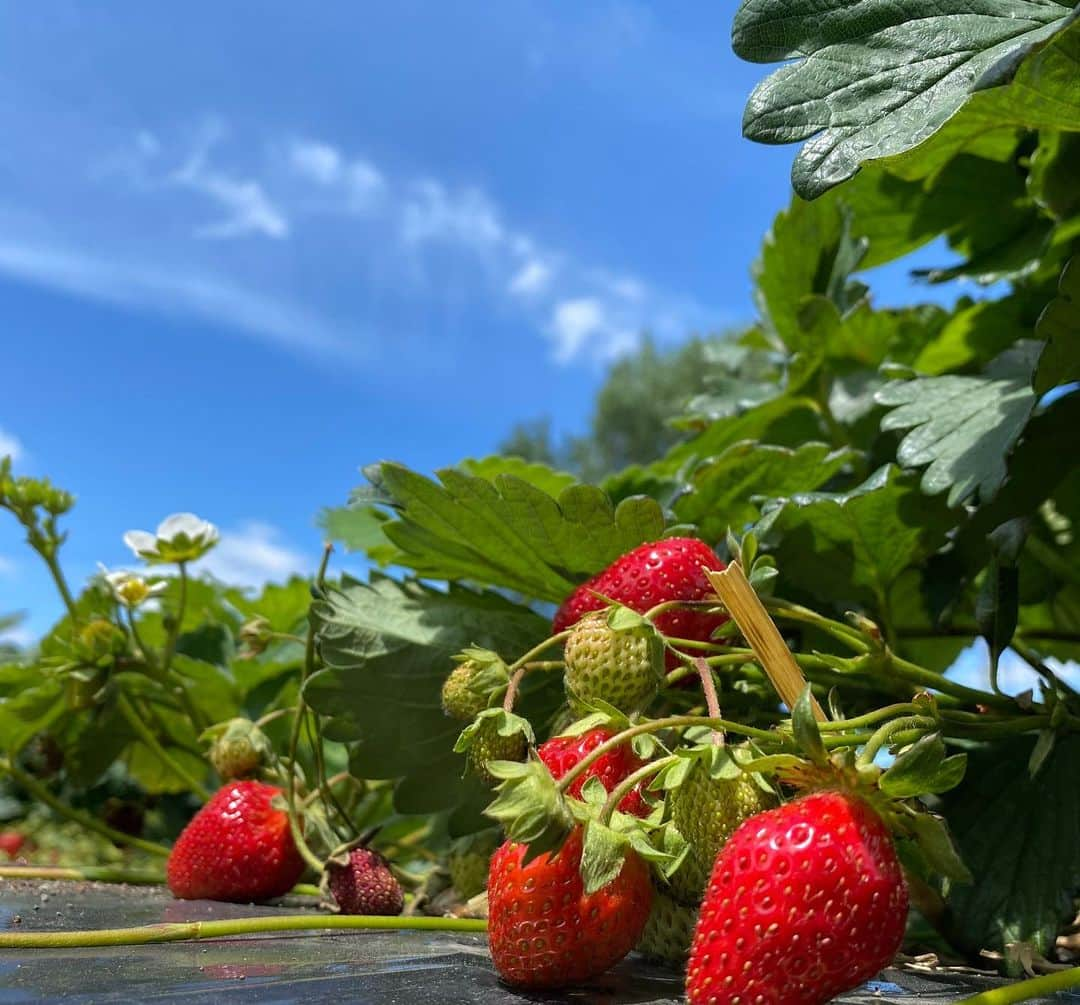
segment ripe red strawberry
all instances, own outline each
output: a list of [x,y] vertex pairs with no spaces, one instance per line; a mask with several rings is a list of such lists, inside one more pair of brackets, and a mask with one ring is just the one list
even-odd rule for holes
[[[597,728],[578,736],[555,737],[542,744],[537,750],[538,755],[556,779],[560,779],[588,754],[614,735],[609,729]],[[622,781],[645,763],[635,755],[630,744],[623,744],[611,752],[600,757],[569,786],[568,795],[580,799],[584,783],[591,777],[599,778],[609,793]],[[625,813],[643,817],[650,811],[641,794],[641,782],[622,799],[618,808]]]
[[184,899],[208,899],[239,902],[259,901],[283,895],[296,883],[305,867],[291,835],[287,813],[271,807],[271,800],[281,792],[278,788],[256,781],[236,781],[223,786],[188,824],[175,843],[167,863],[167,882],[174,896]]
[[493,855],[488,886],[490,951],[499,974],[508,984],[537,988],[556,988],[580,983],[606,971],[635,947],[649,915],[652,893],[647,865],[631,850],[617,878],[593,895],[585,894],[579,867],[582,851],[582,832],[579,826],[554,856],[544,853],[523,866],[524,845],[506,842]]
[[737,1002],[771,1005],[819,1005],[873,977],[892,960],[902,942],[908,906],[908,892],[889,831],[874,810],[857,797],[841,792],[819,792],[750,818],[737,830],[717,856],[694,935],[687,972],[687,994],[690,1005]]
[[400,914],[404,905],[403,892],[386,859],[375,850],[359,847],[351,850],[347,866],[333,862],[327,865],[328,886],[343,914],[395,916]]
[[[721,570],[726,566],[704,542],[689,538],[670,538],[640,546],[620,557],[606,569],[577,588],[561,605],[553,621],[553,630],[556,634],[577,623],[584,614],[607,606],[597,593],[621,603],[641,614],[665,601],[678,600],[697,601],[714,592],[700,567]],[[727,620],[727,616],[689,610],[667,612],[657,617],[656,625],[667,636],[707,642],[715,630]],[[667,660],[669,669],[677,664],[677,658],[669,652]]]
[[12,830],[0,831],[0,852],[4,852],[11,861],[17,857],[25,842],[25,837],[22,833]]

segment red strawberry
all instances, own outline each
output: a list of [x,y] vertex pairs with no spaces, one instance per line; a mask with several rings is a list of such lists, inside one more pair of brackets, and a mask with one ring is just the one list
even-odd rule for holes
[[[592,751],[615,734],[601,727],[577,736],[555,737],[542,744],[537,750],[538,755],[556,779],[560,779]],[[623,744],[611,752],[602,756],[571,784],[568,790],[570,796],[580,799],[584,783],[591,777],[599,778],[609,793],[622,781],[645,763],[636,756],[629,744]],[[619,808],[622,812],[643,817],[650,811],[641,794],[641,783],[622,799]]]
[[271,807],[271,800],[281,792],[278,788],[256,781],[236,781],[222,787],[188,824],[175,843],[167,863],[167,882],[174,896],[184,899],[208,899],[239,902],[259,901],[283,895],[296,883],[305,867],[291,835],[287,813]]
[[499,974],[508,984],[537,988],[556,988],[580,983],[606,971],[633,949],[641,934],[650,911],[652,893],[647,865],[631,850],[617,878],[592,895],[585,894],[580,871],[583,833],[579,826],[554,856],[544,853],[523,866],[525,845],[505,842],[492,857],[488,886],[490,951]]
[[404,905],[403,893],[385,858],[378,852],[358,846],[349,853],[349,861],[347,866],[332,862],[327,865],[328,885],[342,913],[353,915],[372,915],[395,916],[400,914]]
[[22,833],[12,830],[0,831],[0,852],[6,853],[9,859],[13,860],[17,857],[25,842],[25,837]]
[[717,856],[694,935],[687,972],[687,994],[690,1005],[737,1002],[771,1005],[820,1005],[873,977],[893,959],[902,942],[908,906],[908,893],[889,831],[873,809],[857,797],[839,792],[819,792],[746,820]]
[[[701,567],[723,570],[726,566],[704,542],[689,538],[670,538],[640,546],[620,557],[606,569],[580,586],[562,603],[553,620],[553,632],[558,633],[577,623],[584,614],[605,607],[605,602],[597,594],[618,601],[641,614],[661,603],[674,600],[699,601],[714,592]],[[656,626],[667,636],[707,642],[715,630],[727,620],[726,616],[691,610],[675,610],[656,617]],[[667,658],[669,670],[678,664],[677,658],[669,652]]]

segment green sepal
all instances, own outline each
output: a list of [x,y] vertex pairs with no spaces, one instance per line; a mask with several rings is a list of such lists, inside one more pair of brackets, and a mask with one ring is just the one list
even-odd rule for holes
[[944,819],[928,812],[918,812],[906,822],[912,837],[926,862],[934,871],[952,882],[968,884],[973,883],[973,877],[960,856]]
[[1055,729],[1045,729],[1039,732],[1028,762],[1028,773],[1030,778],[1035,779],[1052,752],[1056,743],[1057,733]]
[[605,805],[608,793],[600,779],[595,775],[586,780],[582,787],[581,799],[590,809],[598,811]]
[[949,756],[940,733],[934,733],[923,737],[902,752],[895,761],[880,777],[878,784],[881,791],[890,797],[901,799],[946,792],[958,785],[963,778],[967,764],[967,755],[962,753]]
[[485,709],[475,720],[462,731],[453,748],[456,753],[467,752],[481,732],[493,726],[499,735],[509,737],[522,732],[530,745],[535,744],[535,735],[531,724],[524,718],[501,708]]
[[616,879],[621,872],[629,846],[628,837],[594,819],[585,822],[582,854],[580,869],[586,895],[595,893]]
[[488,770],[501,781],[496,797],[484,811],[485,815],[501,824],[509,840],[527,845],[525,856],[526,863],[544,852],[554,853],[561,847],[574,825],[574,819],[567,802],[559,791],[557,783],[544,763],[533,752],[527,762],[494,761],[489,763]]
[[501,698],[509,684],[510,674],[507,665],[501,657],[493,651],[476,647],[469,647],[452,657],[457,664],[472,662],[477,668],[477,672],[472,675],[467,684],[467,690],[479,696],[487,698],[489,704]]
[[630,721],[624,713],[600,699],[594,699],[587,702],[574,695],[574,700],[585,706],[598,709],[575,721],[562,730],[558,735],[564,737],[578,736],[597,728],[603,728],[608,729],[615,733],[621,732],[630,727]]
[[610,628],[615,631],[632,631],[647,630],[652,627],[650,622],[637,612],[622,604],[614,604],[608,612],[607,623]]
[[827,764],[828,756],[813,712],[812,693],[811,685],[807,684],[792,710],[792,729],[796,744],[801,751],[815,764],[822,765]]

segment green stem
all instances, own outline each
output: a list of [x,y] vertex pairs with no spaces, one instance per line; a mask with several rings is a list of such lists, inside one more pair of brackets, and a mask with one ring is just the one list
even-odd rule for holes
[[665,636],[664,641],[668,648],[676,650],[681,649],[693,649],[717,653],[720,652],[728,652],[730,647],[720,643],[704,642],[696,640]]
[[1055,672],[1045,663],[1040,655],[1015,636],[1011,643],[1011,647],[1057,692],[1076,695],[1075,690],[1059,678]]
[[1027,980],[1004,987],[992,989],[962,1000],[961,1005],[1012,1005],[1046,995],[1080,986],[1080,966]]
[[564,794],[577,778],[599,759],[637,736],[672,728],[683,728],[695,726],[704,726],[734,732],[769,743],[784,742],[784,738],[774,731],[761,730],[732,721],[704,716],[680,716],[676,715],[637,724],[617,734],[595,748],[570,769],[558,782],[558,790]]
[[146,944],[227,937],[268,932],[341,929],[352,930],[406,930],[423,931],[484,932],[487,928],[487,921],[468,919],[428,917],[396,917],[325,915],[306,915],[257,917],[222,920],[156,924],[126,928],[68,932],[46,932],[0,933],[0,949],[97,947]]
[[301,883],[297,883],[288,893],[292,895],[322,897],[322,892],[319,886],[313,884]]
[[664,768],[678,759],[677,755],[670,755],[663,758],[647,763],[616,785],[608,796],[599,816],[599,821],[605,825],[609,823],[612,815],[623,799],[638,783],[654,775]]
[[39,551],[48,568],[73,624],[77,626],[80,620],[74,600],[55,554]]
[[920,712],[920,707],[912,703],[902,703],[884,707],[854,718],[822,722],[818,724],[819,731],[826,732],[836,730],[844,730],[857,729],[867,726],[875,725],[884,720],[892,719],[899,715],[915,713]]
[[71,867],[0,866],[0,878],[9,880],[22,879],[88,881],[117,884],[140,885],[163,885],[166,881],[165,875],[159,872],[146,870],[127,870],[122,868],[89,866]]
[[[709,665],[703,658],[697,657],[690,661],[697,671],[704,693],[708,715],[715,720],[721,718],[721,711],[715,685]],[[723,746],[725,741],[724,734],[722,730],[713,730],[712,741],[715,746]]]
[[[309,610],[304,663],[301,670],[301,678],[289,747],[287,776],[288,780],[287,791],[288,815],[292,837],[301,857],[318,874],[322,873],[324,864],[314,853],[304,838],[297,806],[296,765],[300,734],[308,709],[303,694],[304,685],[314,668],[315,656],[315,626]],[[321,591],[333,545],[326,543],[316,578],[316,583]]]
[[763,597],[762,601],[770,613],[782,620],[813,625],[860,653],[868,653],[872,648],[858,631],[845,624],[826,617],[808,608],[777,598]]
[[1029,554],[1046,569],[1062,580],[1075,586],[1080,586],[1080,572],[1068,561],[1053,548],[1036,536],[1028,534],[1024,544],[1024,550]]
[[857,758],[857,764],[862,765],[872,764],[879,751],[890,742],[895,735],[908,730],[930,730],[938,727],[936,720],[926,716],[915,715],[900,717],[884,724],[873,734]]
[[168,675],[170,671],[187,604],[188,581],[187,577],[186,562],[180,561],[178,565],[179,569],[179,595],[177,609],[174,613],[173,620],[170,626],[162,662],[163,673]]
[[117,701],[117,706],[121,714],[139,739],[143,742],[166,768],[183,779],[204,802],[211,798],[211,794],[204,784],[193,776],[183,765],[179,764],[163,746],[136,711],[127,696],[121,692]]
[[970,703],[1007,708],[1015,708],[1015,700],[956,683],[935,672],[919,666],[894,654],[890,654],[891,669],[899,676],[922,687],[953,695]]
[[551,647],[562,642],[570,635],[571,631],[569,629],[550,637],[527,652],[507,668],[511,674],[528,663]]
[[51,808],[60,815],[77,823],[87,829],[98,833],[117,844],[130,846],[163,857],[169,857],[170,849],[162,845],[115,830],[90,815],[66,805],[35,779],[18,768],[11,759],[0,759],[0,770],[8,773],[21,786],[37,799]]

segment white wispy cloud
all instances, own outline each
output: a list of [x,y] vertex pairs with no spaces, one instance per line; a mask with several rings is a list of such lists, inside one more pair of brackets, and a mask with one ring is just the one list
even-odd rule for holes
[[182,314],[225,325],[270,341],[321,355],[349,356],[361,354],[362,345],[349,337],[347,329],[338,327],[296,305],[210,276],[142,265],[122,260],[109,260],[97,255],[42,246],[16,244],[0,241],[0,273],[31,283],[102,302],[138,308],[164,314]]
[[510,293],[520,297],[532,297],[544,292],[551,282],[554,270],[550,265],[538,259],[530,259],[511,278],[508,288]]
[[[205,127],[202,135],[184,163],[166,177],[169,184],[199,193],[216,202],[225,215],[215,222],[197,226],[194,232],[198,237],[224,239],[258,235],[279,239],[287,237],[291,229],[285,215],[269,198],[257,180],[234,177],[212,166],[209,161],[212,150],[225,135],[227,129],[217,120],[213,120]],[[137,139],[139,149],[151,158],[157,157],[160,146],[153,134],[141,133]]]
[[22,444],[17,437],[1,428],[0,429],[0,457],[9,456],[13,462],[18,460],[22,457],[24,452]]
[[294,139],[288,146],[287,159],[294,173],[320,187],[336,191],[342,199],[341,208],[358,213],[368,212],[378,207],[387,189],[387,183],[383,174],[370,160],[359,156],[347,157],[337,148],[324,142]]
[[[567,248],[549,246],[538,234],[518,224],[490,193],[475,184],[387,168],[362,151],[348,150],[321,137],[283,137],[257,148],[241,148],[220,119],[209,119],[193,135],[134,132],[127,146],[93,162],[85,204],[99,209],[63,224],[48,218],[19,217],[13,207],[0,205],[0,274],[102,302],[211,322],[308,354],[346,363],[374,359],[384,346],[429,329],[426,311],[440,312],[446,303],[490,306],[549,343],[555,362],[604,361],[632,349],[646,329],[662,340],[721,321],[694,303],[628,272],[578,258]],[[251,237],[241,257],[219,246],[222,240]],[[204,201],[219,213],[207,221]]]
[[265,583],[283,581],[293,574],[310,572],[313,561],[283,542],[281,531],[272,525],[258,521],[250,521],[233,530],[223,530],[218,545],[199,562],[197,568],[210,573],[227,584],[248,587],[258,587]]

